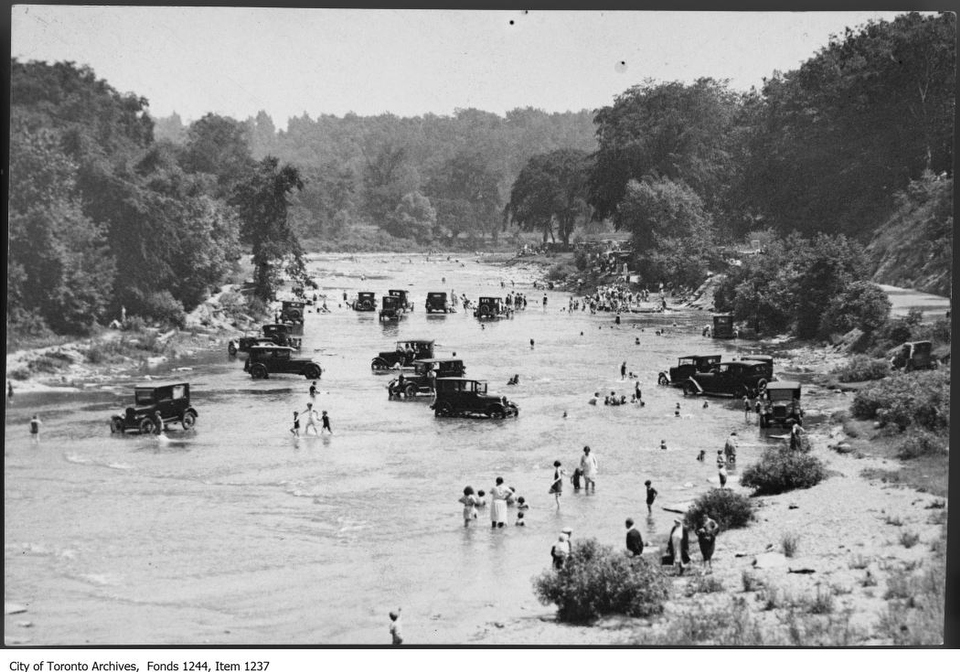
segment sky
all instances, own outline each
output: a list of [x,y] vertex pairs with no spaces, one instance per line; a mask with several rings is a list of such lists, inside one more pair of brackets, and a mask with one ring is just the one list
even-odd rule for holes
[[828,43],[829,37],[872,20],[891,20],[893,12],[823,12],[493,11],[62,6],[16,5],[11,14],[11,55],[23,61],[70,61],[92,67],[97,76],[122,93],[132,92],[149,100],[151,115],[158,118],[177,112],[186,124],[210,112],[242,120],[266,110],[278,128],[285,128],[289,117],[354,114],[451,115],[459,108],[475,108],[499,114],[518,107],[534,107],[550,112],[599,108],[613,103],[616,95],[645,80],[691,82],[702,76],[728,81],[734,89],[747,90],[775,72],[793,70]]

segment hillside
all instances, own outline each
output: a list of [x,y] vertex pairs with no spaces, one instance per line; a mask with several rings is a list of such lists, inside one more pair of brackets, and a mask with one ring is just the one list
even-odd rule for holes
[[914,183],[898,198],[897,209],[877,230],[867,249],[876,269],[873,278],[875,282],[946,296],[950,295],[952,276],[953,179],[928,174]]

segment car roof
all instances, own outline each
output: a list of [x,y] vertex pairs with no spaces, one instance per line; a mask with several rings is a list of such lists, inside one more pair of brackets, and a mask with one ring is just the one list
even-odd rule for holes
[[427,358],[425,359],[415,360],[416,362],[425,363],[430,363],[453,362],[460,362],[464,361],[460,358]]
[[273,344],[269,345],[266,344],[262,345],[250,346],[259,350],[273,350],[275,351],[282,350],[294,352],[296,349],[289,346],[284,346]]
[[722,354],[712,354],[710,355],[692,355],[682,356],[678,359],[704,358],[722,358]]
[[449,381],[470,381],[484,383],[488,381],[482,379],[465,377],[461,376],[455,376],[457,377],[452,377],[438,378],[438,380]]
[[397,343],[424,343],[433,344],[435,341],[432,339],[420,339],[413,338],[409,339],[398,339]]
[[143,383],[135,385],[135,390],[141,390],[148,389],[150,390],[163,387],[171,387],[181,385],[189,385],[189,383],[182,381],[178,381],[176,382],[160,382],[149,384]]
[[797,389],[801,388],[801,383],[793,381],[774,381],[767,384],[767,389],[780,390],[790,390]]
[[740,358],[742,360],[765,361],[771,361],[774,359],[772,355],[758,354],[749,354],[747,355],[741,355]]

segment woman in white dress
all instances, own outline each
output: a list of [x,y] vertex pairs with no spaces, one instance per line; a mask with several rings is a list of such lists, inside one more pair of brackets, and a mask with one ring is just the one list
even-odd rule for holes
[[492,502],[491,511],[491,517],[492,527],[503,527],[507,521],[507,500],[510,495],[510,491],[507,487],[503,485],[503,477],[497,477],[495,486],[491,489],[490,494]]

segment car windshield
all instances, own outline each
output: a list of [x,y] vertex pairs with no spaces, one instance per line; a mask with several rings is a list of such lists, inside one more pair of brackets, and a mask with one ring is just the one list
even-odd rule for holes
[[136,390],[135,393],[135,403],[138,405],[150,405],[153,401],[153,390]]
[[768,389],[769,397],[771,401],[792,401],[794,395],[792,390],[784,390]]

